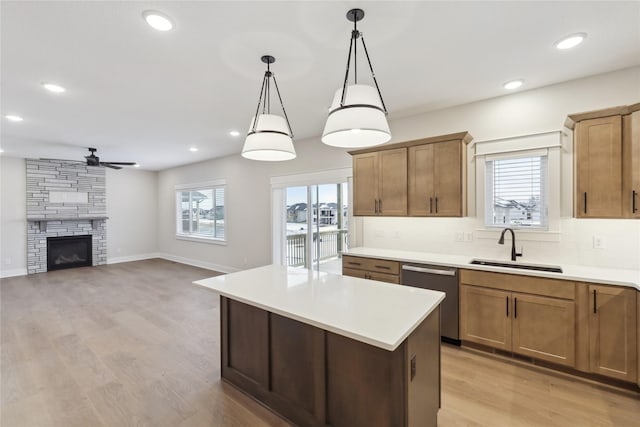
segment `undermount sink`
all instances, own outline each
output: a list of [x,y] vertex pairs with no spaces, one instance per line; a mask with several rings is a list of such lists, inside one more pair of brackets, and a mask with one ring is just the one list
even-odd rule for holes
[[470,264],[491,266],[530,270],[550,272],[558,273],[562,273],[562,270],[560,266],[547,265],[527,264],[511,262],[497,261],[476,259],[470,260]]

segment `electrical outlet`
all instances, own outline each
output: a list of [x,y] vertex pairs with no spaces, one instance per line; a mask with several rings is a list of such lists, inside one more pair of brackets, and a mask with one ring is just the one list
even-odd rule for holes
[[454,241],[459,242],[463,242],[464,240],[464,233],[460,231],[459,232],[455,232],[454,237]]
[[473,232],[465,232],[464,234],[464,238],[465,242],[472,242],[473,240]]
[[605,247],[605,240],[603,237],[599,236],[593,236],[593,248],[596,249],[604,249]]
[[396,239],[400,239],[400,232],[398,231],[394,231],[393,234],[393,238]]

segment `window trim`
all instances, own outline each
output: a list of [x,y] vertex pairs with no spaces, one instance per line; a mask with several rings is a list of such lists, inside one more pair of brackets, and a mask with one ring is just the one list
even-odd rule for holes
[[522,240],[533,241],[546,241],[555,242],[560,241],[560,226],[564,203],[560,196],[568,191],[563,184],[565,161],[562,156],[562,152],[567,150],[564,143],[562,131],[551,131],[490,140],[478,141],[473,144],[474,153],[471,160],[475,165],[475,188],[476,216],[479,221],[478,227],[475,231],[476,238],[497,239],[500,233],[500,227],[485,227],[485,158],[500,154],[508,156],[515,156],[537,151],[543,149],[547,151],[548,190],[547,197],[548,217],[547,229],[526,227],[517,229]]
[[[222,245],[227,245],[228,241],[228,231],[229,229],[227,220],[228,216],[227,205],[227,190],[226,179],[216,179],[216,180],[201,182],[190,184],[179,184],[174,186],[175,196],[175,236],[176,240],[182,240],[202,243]],[[187,191],[196,191],[204,189],[210,189],[214,190],[217,188],[223,188],[224,192],[224,217],[225,223],[224,238],[213,237],[209,237],[201,235],[181,232],[180,228],[182,217],[182,198],[181,193]]]

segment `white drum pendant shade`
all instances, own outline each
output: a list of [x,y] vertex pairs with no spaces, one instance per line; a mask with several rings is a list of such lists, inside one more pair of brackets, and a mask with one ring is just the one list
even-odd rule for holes
[[270,161],[281,161],[294,159],[296,155],[292,139],[289,133],[289,128],[284,118],[280,116],[271,114],[259,114],[254,132],[254,125],[255,115],[250,125],[248,134],[243,147],[242,156],[251,160]]
[[347,86],[344,106],[340,106],[342,95],[342,88],[338,89],[335,94],[321,140],[329,146],[349,148],[359,148],[375,146],[388,142],[391,138],[391,134],[382,103],[376,88],[366,85],[357,84]]

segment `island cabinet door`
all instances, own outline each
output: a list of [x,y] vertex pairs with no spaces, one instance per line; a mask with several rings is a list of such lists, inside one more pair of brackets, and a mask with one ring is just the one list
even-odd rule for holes
[[460,285],[460,327],[462,340],[476,343],[511,352],[511,332],[512,324],[511,294],[507,292],[473,286]]
[[513,322],[512,326],[513,352],[571,367],[575,367],[575,302],[539,296],[513,293]]

